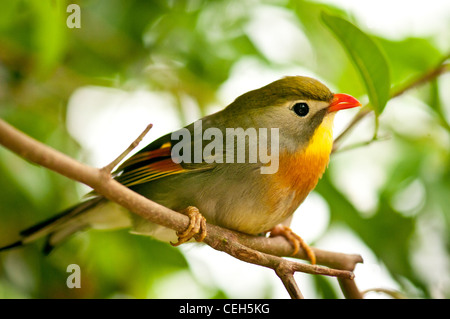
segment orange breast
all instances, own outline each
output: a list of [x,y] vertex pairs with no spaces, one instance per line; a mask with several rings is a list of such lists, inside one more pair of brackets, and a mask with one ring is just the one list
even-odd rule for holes
[[301,149],[294,153],[290,153],[286,151],[280,150],[279,169],[277,173],[272,176],[269,196],[267,197],[268,203],[275,211],[281,210],[284,212],[278,212],[288,217],[301,204],[306,197],[315,187],[319,179],[323,174],[328,164],[333,142],[332,133],[333,113],[325,117],[323,122],[316,130],[309,144],[303,149]]

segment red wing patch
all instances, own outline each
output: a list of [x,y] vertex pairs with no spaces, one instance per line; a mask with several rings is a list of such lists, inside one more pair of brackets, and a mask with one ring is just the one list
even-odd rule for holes
[[165,143],[159,149],[148,151],[138,153],[122,164],[117,170],[123,173],[115,178],[115,179],[127,187],[152,181],[166,176],[186,172],[186,171],[180,164],[174,163],[171,157],[171,147],[170,143]]

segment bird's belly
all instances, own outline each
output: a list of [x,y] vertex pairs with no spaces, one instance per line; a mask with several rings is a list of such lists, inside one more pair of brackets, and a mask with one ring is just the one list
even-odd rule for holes
[[240,205],[226,212],[215,218],[214,224],[230,229],[248,234],[255,235],[269,230],[284,220],[283,218],[280,218],[280,214],[277,214],[272,211],[258,205],[248,205],[244,206]]
[[[245,196],[240,196],[240,191],[235,192],[231,191],[221,197],[205,199],[199,206],[200,212],[204,212],[207,221],[220,226],[245,233],[254,235],[268,231],[276,225],[281,223],[289,217],[301,203],[296,195],[295,191],[286,192],[282,194],[266,194],[272,190],[265,187],[258,187],[246,192]],[[278,200],[269,202],[264,199],[271,195]],[[266,181],[262,180],[261,185],[267,186]]]

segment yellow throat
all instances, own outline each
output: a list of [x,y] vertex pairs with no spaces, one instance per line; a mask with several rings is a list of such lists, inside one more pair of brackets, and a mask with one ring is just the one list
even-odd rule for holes
[[333,136],[332,129],[335,112],[326,115],[321,124],[316,130],[308,145],[302,150],[294,154],[285,152],[280,152],[280,165],[279,170],[276,174],[275,182],[272,186],[273,191],[277,192],[277,197],[289,196],[294,192],[294,197],[290,209],[295,210],[312,190],[314,189],[319,179],[323,174],[328,164],[333,144]]

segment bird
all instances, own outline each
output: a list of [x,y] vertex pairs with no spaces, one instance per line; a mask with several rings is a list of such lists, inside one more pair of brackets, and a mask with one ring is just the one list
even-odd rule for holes
[[133,155],[119,166],[113,175],[118,182],[155,202],[186,215],[191,219],[186,231],[178,232],[150,222],[94,192],[89,193],[86,199],[51,218],[20,232],[20,239],[0,249],[5,250],[31,243],[42,237],[46,238],[43,250],[46,254],[71,235],[81,230],[129,228],[132,233],[147,235],[177,246],[186,242],[203,241],[206,235],[206,222],[239,232],[255,236],[263,234],[286,237],[293,246],[293,255],[302,247],[313,265],[316,261],[312,249],[288,227],[293,214],[317,184],[328,165],[333,144],[333,121],[337,111],[361,106],[360,102],[349,94],[332,93],[328,87],[314,78],[303,76],[286,76],[260,88],[242,94],[224,109],[157,139]]

